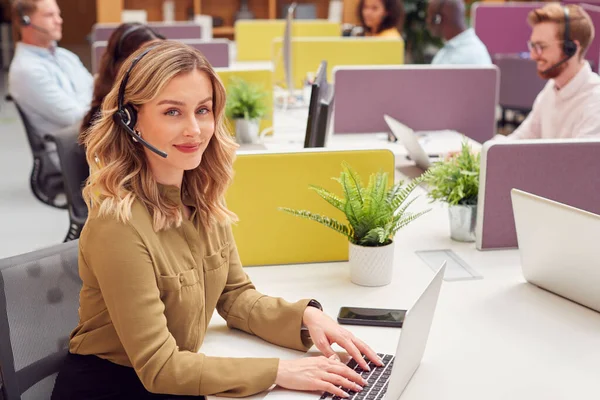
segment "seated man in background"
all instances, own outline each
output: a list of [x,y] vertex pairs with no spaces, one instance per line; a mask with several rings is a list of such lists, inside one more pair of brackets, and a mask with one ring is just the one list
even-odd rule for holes
[[463,0],[431,0],[428,5],[426,21],[429,31],[433,36],[441,38],[445,41],[444,47],[437,52],[432,61],[432,64],[461,64],[492,65],[491,58],[486,47],[477,36],[473,28],[467,28],[465,17],[465,6]]
[[559,138],[600,137],[600,77],[591,68],[584,56],[594,37],[594,26],[588,13],[577,5],[562,6],[558,3],[550,3],[539,9],[532,11],[528,17],[528,22],[533,27],[529,46],[532,58],[536,61],[538,74],[549,81],[536,98],[531,112],[523,122],[508,138],[512,139]]
[[15,54],[10,66],[8,79],[9,93],[27,117],[37,134],[43,136],[80,122],[90,106],[93,88],[93,78],[75,54],[57,46],[56,42],[62,38],[62,20],[56,0],[14,0],[12,13],[15,34],[19,41],[16,45]]

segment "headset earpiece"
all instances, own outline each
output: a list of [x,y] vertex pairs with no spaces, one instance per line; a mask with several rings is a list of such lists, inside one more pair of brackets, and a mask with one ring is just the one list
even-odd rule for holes
[[565,22],[564,38],[563,45],[563,51],[566,57],[569,58],[575,55],[577,51],[577,44],[571,39],[570,34],[570,24],[569,11],[567,6],[563,6]]
[[439,25],[441,23],[442,19],[442,18],[441,14],[437,13],[434,17],[433,23],[436,25]]
[[22,3],[18,3],[17,7],[17,11],[19,16],[21,26],[26,27],[24,26],[28,26],[31,24],[31,20],[29,16],[24,14],[22,6]]

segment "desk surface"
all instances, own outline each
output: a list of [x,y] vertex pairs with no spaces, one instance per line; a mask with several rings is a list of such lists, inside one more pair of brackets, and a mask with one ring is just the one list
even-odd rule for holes
[[[433,271],[414,254],[415,250],[452,249],[484,278],[479,280],[444,282],[426,350],[421,365],[400,400],[456,399],[491,400],[515,400],[600,399],[598,367],[600,359],[600,314],[526,283],[521,273],[518,250],[480,252],[471,244],[454,242],[450,239],[447,212],[443,206],[433,205],[432,211],[400,231],[396,238],[395,271],[391,285],[378,288],[361,287],[349,282],[348,263],[335,263],[246,268],[248,273],[259,290],[266,294],[283,297],[289,300],[314,297],[324,304],[325,311],[334,318],[340,306],[354,306],[393,308],[409,308],[418,297],[433,275]],[[300,358],[303,353],[280,348],[238,331],[227,330],[223,320],[217,315],[213,319],[201,351],[216,356]],[[380,352],[394,353],[400,331],[393,328],[348,326],[350,330]],[[423,196],[414,203],[416,208],[429,206]],[[264,397],[263,393],[252,397],[256,399]]]

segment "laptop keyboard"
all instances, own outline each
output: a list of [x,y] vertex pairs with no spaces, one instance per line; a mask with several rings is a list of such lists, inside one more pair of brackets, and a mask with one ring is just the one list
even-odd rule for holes
[[[394,355],[384,354],[377,354],[382,359],[384,366],[378,367],[372,362],[367,360],[366,356],[364,357],[372,371],[363,370],[353,358],[346,364],[369,383],[364,386],[362,392],[346,391],[351,396],[346,399],[353,400],[382,400],[387,390],[394,359]],[[334,396],[330,393],[324,393],[319,400],[333,399],[331,400],[346,400],[338,396]],[[343,390],[348,390],[344,388]]]

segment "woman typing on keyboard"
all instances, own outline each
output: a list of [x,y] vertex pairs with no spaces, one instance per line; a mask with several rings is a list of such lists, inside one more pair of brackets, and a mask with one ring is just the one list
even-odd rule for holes
[[[201,53],[179,42],[165,41],[144,46],[125,61],[114,85],[102,104],[101,116],[84,135],[87,160],[92,170],[83,193],[90,213],[79,242],[79,271],[83,284],[80,296],[79,323],[71,335],[68,356],[56,380],[52,399],[154,399],[199,398],[205,395],[243,397],[269,389],[274,384],[290,389],[326,391],[344,397],[347,391],[359,391],[364,382],[358,374],[336,359],[330,344],[335,342],[345,349],[362,368],[368,368],[362,354],[377,366],[382,363],[371,349],[323,313],[315,300],[303,300],[293,303],[259,293],[242,269],[231,227],[236,217],[224,204],[224,195],[232,178],[232,164],[237,146],[224,126],[225,89],[212,68]],[[215,309],[226,320],[229,327],[241,330],[277,345],[305,351],[314,344],[325,356],[293,360],[208,357],[200,349]]]

